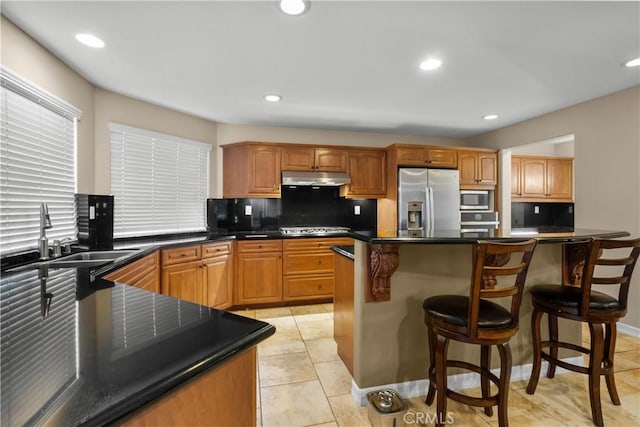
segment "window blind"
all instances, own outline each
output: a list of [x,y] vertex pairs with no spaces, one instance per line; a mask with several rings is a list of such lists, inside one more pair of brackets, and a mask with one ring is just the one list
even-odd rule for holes
[[76,188],[76,162],[75,157],[76,121],[82,113],[2,68],[0,72],[0,139],[0,253],[4,254],[37,248],[37,241],[40,234],[39,221],[40,203],[47,202],[53,228],[47,231],[47,236],[51,239],[73,238],[76,234],[74,196]]
[[161,234],[192,231],[201,231],[206,229],[206,199],[208,194],[210,145],[173,136],[117,124],[111,122],[111,191],[114,196],[114,237],[121,237]]

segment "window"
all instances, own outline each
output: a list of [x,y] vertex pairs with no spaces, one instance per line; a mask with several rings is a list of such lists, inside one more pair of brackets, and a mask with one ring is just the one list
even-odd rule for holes
[[49,239],[73,238],[76,234],[76,224],[74,204],[74,195],[76,188],[76,163],[75,156],[76,122],[81,116],[80,111],[17,76],[4,68],[0,68],[0,137],[0,253],[4,254],[36,248],[40,232],[39,216],[41,202],[47,203],[53,228],[46,231]]
[[114,237],[124,237],[194,231],[206,230],[206,200],[208,193],[208,181],[210,145],[173,136],[117,124],[111,122],[111,191],[114,196]]

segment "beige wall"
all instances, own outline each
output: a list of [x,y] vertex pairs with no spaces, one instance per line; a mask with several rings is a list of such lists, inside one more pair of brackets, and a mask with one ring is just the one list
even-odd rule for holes
[[[470,144],[492,148],[509,148],[572,133],[575,134],[575,214],[576,226],[584,228],[625,230],[635,237],[640,235],[640,85],[625,90],[595,99],[470,139]],[[627,317],[621,322],[640,329],[640,305],[631,303]],[[636,271],[629,300],[633,302],[640,301],[640,271]]]
[[1,20],[1,64],[18,75],[81,110],[83,114],[78,126],[77,138],[78,176],[77,188],[79,192],[92,192],[94,185],[94,154],[93,135],[94,121],[93,98],[93,86],[81,76],[24,33],[2,15]]
[[209,190],[211,195],[216,185],[215,179],[217,124],[211,121],[202,119],[172,110],[147,103],[102,89],[96,88],[94,92],[95,108],[95,123],[94,130],[95,152],[95,192],[100,193],[110,193],[110,135],[108,125],[113,122],[154,131],[207,143],[212,146],[210,161],[210,179]]

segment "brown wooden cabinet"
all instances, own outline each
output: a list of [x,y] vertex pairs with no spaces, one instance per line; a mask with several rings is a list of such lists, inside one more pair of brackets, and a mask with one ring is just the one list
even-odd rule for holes
[[282,149],[282,170],[287,171],[306,171],[329,172],[346,172],[347,166],[347,152],[341,149],[325,148],[317,148],[297,146],[289,147],[284,146]]
[[232,242],[218,242],[201,245],[192,245],[162,250],[162,272],[161,293],[177,298],[203,305],[221,309],[230,307],[233,302],[233,269]]
[[225,309],[233,306],[233,292],[234,270],[232,243],[229,242],[202,245],[203,287],[203,303],[208,306],[219,309]]
[[241,143],[223,146],[223,196],[229,198],[254,197],[280,197],[281,170],[281,146],[274,144],[250,143]]
[[234,300],[236,305],[244,305],[282,302],[282,240],[241,241],[237,242],[237,258]]
[[334,258],[330,247],[336,245],[352,244],[353,240],[349,238],[304,238],[306,239],[286,240],[283,243],[283,301],[292,301],[329,300],[333,298],[334,288]]
[[155,292],[160,292],[159,256],[159,252],[154,252],[117,270],[110,273],[104,276],[105,279],[145,289]]
[[512,156],[512,199],[519,201],[573,201],[573,158],[526,156]]
[[255,426],[257,397],[256,348],[252,348],[236,355],[219,365],[172,390],[157,400],[141,408],[128,417],[116,423],[121,426],[159,426],[163,425],[182,426]]
[[381,150],[360,150],[358,151],[349,151],[347,170],[351,180],[351,184],[344,186],[340,193],[346,197],[379,198],[386,197],[386,152]]
[[497,185],[497,153],[493,152],[458,150],[458,168],[460,176],[460,185],[461,189],[471,189],[475,188],[492,189]]
[[162,277],[161,290],[162,294],[198,304],[203,304],[202,274],[202,264],[200,260],[195,261],[184,262],[162,267]]
[[456,168],[458,161],[458,155],[456,150],[439,147],[416,145],[417,146],[407,145],[396,145],[396,157],[398,166],[417,166],[437,168]]
[[354,261],[340,254],[334,253],[334,277],[335,283],[339,283],[334,292],[334,340],[336,341],[338,354],[343,361],[348,370],[353,374],[354,331]]

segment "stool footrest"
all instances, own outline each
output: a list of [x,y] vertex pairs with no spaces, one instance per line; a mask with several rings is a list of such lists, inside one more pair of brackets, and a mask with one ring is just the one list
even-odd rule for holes
[[[456,392],[447,388],[446,393],[447,397],[459,402],[472,406],[481,407],[491,407],[498,404],[498,394],[493,395],[485,398],[475,397],[470,396]],[[447,368],[452,367],[465,369],[482,375],[486,375],[490,381],[499,387],[499,378],[489,370],[484,370],[479,366],[468,362],[457,360],[448,360],[446,363]]]

